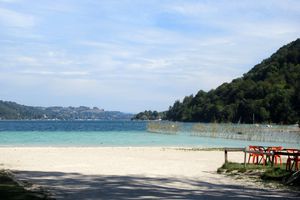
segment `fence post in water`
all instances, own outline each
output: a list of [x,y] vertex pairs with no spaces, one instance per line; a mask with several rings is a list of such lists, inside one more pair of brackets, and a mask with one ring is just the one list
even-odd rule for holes
[[225,164],[228,163],[228,159],[227,150],[226,147],[224,153],[225,151]]

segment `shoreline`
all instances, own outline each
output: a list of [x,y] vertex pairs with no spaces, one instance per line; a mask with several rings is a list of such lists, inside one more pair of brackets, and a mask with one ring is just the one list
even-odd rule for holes
[[181,150],[185,151],[185,150],[204,151],[224,151],[225,148],[231,148],[229,147],[199,147],[179,146],[0,146],[0,150],[3,149],[9,149],[14,148],[18,149],[22,148],[27,149],[41,148],[58,149],[71,148],[78,149],[76,148],[82,149],[80,148],[93,149],[108,149],[112,148],[121,149],[164,149]]
[[[103,173],[111,175],[116,174],[134,174],[156,175],[201,176],[201,169],[208,171],[215,171],[224,163],[224,151],[206,148],[201,149],[176,147],[0,147],[0,161],[1,167],[18,170],[32,170],[72,172],[85,173]],[[233,161],[242,161],[243,153],[232,153],[231,157]],[[187,171],[182,171],[183,168]]]
[[[239,199],[240,195],[251,197],[255,196],[258,200],[270,195],[276,197],[280,196],[285,199],[297,199],[299,192],[291,193],[290,191],[267,188],[254,182],[234,179],[225,175],[217,174],[217,170],[224,162],[224,152],[219,150],[183,149],[176,147],[68,147],[0,147],[0,169],[7,169],[12,171],[18,180],[31,183],[36,187],[41,187],[53,195],[54,198],[67,200],[86,199],[159,199],[163,198],[168,199],[178,199],[178,195],[183,199],[205,199],[209,200],[218,199],[222,200],[229,199]],[[229,161],[238,162],[242,162],[244,154],[241,152],[230,152],[229,157]],[[217,194],[219,198],[215,198]]]

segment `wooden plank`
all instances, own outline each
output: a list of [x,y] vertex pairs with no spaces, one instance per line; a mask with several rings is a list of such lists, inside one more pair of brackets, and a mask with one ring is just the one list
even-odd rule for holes
[[244,150],[244,166],[246,169],[246,156],[247,158],[246,154],[247,154]]
[[274,152],[275,155],[280,155],[293,156],[300,156],[300,153],[293,153],[285,152],[279,151],[281,152]]
[[274,152],[272,156],[271,167],[275,166],[274,165],[275,156]]
[[244,152],[245,150],[245,148],[224,148],[224,151],[225,163],[228,163],[228,152]]
[[226,149],[225,149],[224,153],[225,151],[225,163],[228,163],[228,153]]
[[229,152],[234,152],[243,151],[246,149],[244,148],[224,148],[224,150],[227,150]]
[[270,156],[274,155],[273,154],[272,152],[268,152],[254,151],[246,150],[243,152],[249,153],[258,154],[262,154]]

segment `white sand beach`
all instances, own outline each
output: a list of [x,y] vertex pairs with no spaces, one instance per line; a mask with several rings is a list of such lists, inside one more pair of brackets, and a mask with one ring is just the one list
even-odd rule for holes
[[[290,194],[287,190],[267,188],[250,181],[238,180],[228,176],[217,174],[216,171],[224,162],[224,151],[201,151],[179,150],[175,148],[133,147],[129,148],[125,147],[2,147],[0,150],[0,168],[13,170],[18,178],[22,180],[29,181],[45,188],[52,193],[54,198],[59,199],[168,199],[252,199],[299,199],[299,193],[294,193]],[[242,152],[229,152],[229,161],[243,162],[243,156]]]

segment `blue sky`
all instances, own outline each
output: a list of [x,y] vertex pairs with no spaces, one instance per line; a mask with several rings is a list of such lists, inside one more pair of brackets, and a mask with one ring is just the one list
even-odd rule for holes
[[135,113],[146,109],[165,110],[177,100],[194,93],[201,89],[207,91],[240,76],[284,45],[300,37],[300,0],[253,0],[247,1],[235,0],[144,0],[43,0],[39,1],[27,0],[0,0],[0,99],[14,101],[26,105],[49,106],[59,105],[64,106],[97,106],[106,110],[117,110]]

